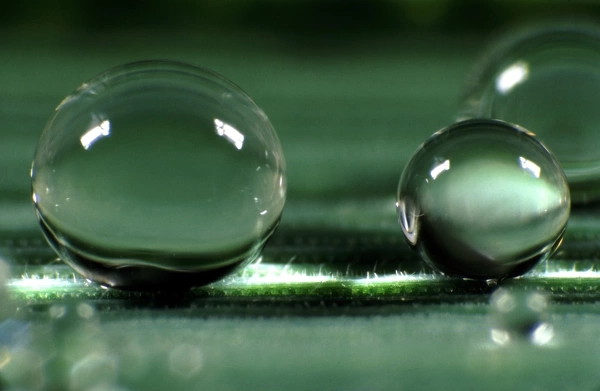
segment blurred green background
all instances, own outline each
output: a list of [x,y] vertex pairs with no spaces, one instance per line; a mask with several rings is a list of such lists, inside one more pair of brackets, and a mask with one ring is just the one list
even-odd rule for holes
[[7,4],[0,20],[5,27],[38,31],[49,29],[66,33],[83,32],[103,33],[109,31],[142,31],[239,32],[258,31],[298,39],[310,36],[341,36],[346,39],[350,36],[371,33],[385,34],[412,31],[467,33],[487,32],[511,22],[538,17],[556,16],[568,14],[590,15],[598,12],[600,5],[593,0],[573,1],[551,0],[546,1],[488,0],[481,1],[469,0],[371,0],[228,0],[216,1],[183,0],[165,1],[160,0],[140,1],[85,1],[49,0],[34,4],[18,2]]
[[547,17],[593,17],[600,14],[600,4],[593,1],[391,1],[291,1],[187,1],[179,0],[174,2],[152,1],[87,1],[10,2],[0,16],[0,117],[3,123],[0,152],[8,164],[0,189],[5,198],[22,199],[29,186],[23,171],[28,168],[36,140],[53,108],[78,85],[105,69],[130,61],[158,58],[186,61],[212,69],[231,79],[249,93],[269,115],[280,136],[288,162],[290,197],[332,196],[345,198],[387,196],[393,193],[404,163],[417,146],[430,134],[454,121],[463,84],[479,53],[499,31],[514,24]]

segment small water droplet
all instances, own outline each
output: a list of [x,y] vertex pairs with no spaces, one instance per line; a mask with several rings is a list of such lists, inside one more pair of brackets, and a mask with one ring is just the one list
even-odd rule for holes
[[538,292],[530,292],[514,288],[499,288],[492,295],[490,299],[490,312],[491,328],[490,335],[493,342],[499,345],[505,345],[512,342],[528,342],[537,345],[546,345],[551,341],[554,335],[554,331],[547,312],[548,306],[548,299],[545,294]]
[[471,120],[454,124],[436,133],[417,150],[403,171],[398,188],[398,218],[406,239],[428,264],[442,273],[468,278],[485,280],[519,276],[553,254],[560,244],[570,212],[569,189],[562,169],[555,157],[533,136],[519,127],[501,121],[489,120]]

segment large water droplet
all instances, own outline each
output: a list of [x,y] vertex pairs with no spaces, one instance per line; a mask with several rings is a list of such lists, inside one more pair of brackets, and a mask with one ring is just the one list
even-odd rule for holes
[[32,168],[33,197],[38,217],[48,241],[64,260],[86,277],[105,285],[124,288],[183,287],[211,282],[256,258],[277,225],[284,205],[286,186],[284,157],[276,133],[262,110],[237,86],[210,71],[187,64],[151,61],[130,64],[112,69],[85,83],[59,105],[40,138]]

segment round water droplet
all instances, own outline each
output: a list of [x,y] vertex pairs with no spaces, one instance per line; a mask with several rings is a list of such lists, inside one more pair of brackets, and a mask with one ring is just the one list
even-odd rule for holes
[[600,138],[598,132],[600,121],[600,111],[597,103],[600,98],[600,30],[596,25],[555,23],[551,25],[534,26],[516,31],[494,45],[477,66],[469,82],[464,100],[464,109],[460,116],[461,119],[477,117],[501,119],[524,127],[533,132],[554,152],[561,163],[569,181],[573,201],[581,203],[600,199]]
[[455,124],[436,133],[417,150],[403,171],[398,190],[398,204],[399,221],[405,236],[411,246],[417,250],[428,264],[443,273],[469,278],[486,280],[517,276],[531,269],[538,261],[547,259],[559,245],[568,219],[570,207],[569,191],[564,173],[553,155],[531,134],[522,129],[501,121],[489,120],[470,120]]
[[547,311],[548,303],[547,296],[539,292],[528,292],[517,289],[498,288],[492,295],[490,301],[491,337],[494,342],[500,345],[504,345],[510,342],[527,341],[539,345],[547,344],[554,336],[553,327],[548,321],[548,315]]
[[285,200],[286,185],[284,157],[276,133],[263,111],[239,88],[222,77],[204,69],[181,63],[150,61],[124,65],[105,72],[85,83],[60,104],[41,135],[32,167],[33,198],[38,218],[48,241],[64,260],[87,278],[112,287],[143,289],[158,287],[180,288],[212,282],[256,258],[278,224]]

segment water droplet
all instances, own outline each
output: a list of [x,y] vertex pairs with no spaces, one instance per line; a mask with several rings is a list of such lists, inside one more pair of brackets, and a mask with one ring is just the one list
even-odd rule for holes
[[404,169],[398,189],[398,209],[400,225],[409,244],[416,249],[428,264],[443,273],[469,278],[489,280],[521,275],[541,260],[547,259],[559,246],[570,211],[569,191],[563,171],[551,153],[530,133],[504,122],[491,120],[471,120],[455,124],[435,134],[420,147]]
[[600,29],[596,25],[553,22],[549,24],[536,25],[515,30],[493,45],[474,71],[464,98],[464,109],[459,118],[481,117],[501,119],[523,126],[533,132],[556,154],[566,173],[574,202],[594,201],[600,199],[600,138],[596,137],[600,114],[597,105],[600,88]]
[[525,341],[537,345],[544,345],[550,342],[554,335],[553,327],[548,321],[547,309],[548,305],[547,295],[539,292],[528,292],[517,289],[499,288],[492,295],[490,300],[491,314],[491,340],[498,345],[505,345],[512,342],[521,342]]
[[48,123],[39,141],[32,168],[32,184],[37,215],[47,239],[63,259],[87,278],[108,286],[135,289],[182,288],[214,281],[256,258],[279,222],[285,199],[286,186],[284,157],[276,133],[265,115],[245,93],[224,78],[204,69],[181,63],[151,61],[129,64],[109,70],[81,86],[60,105]]

